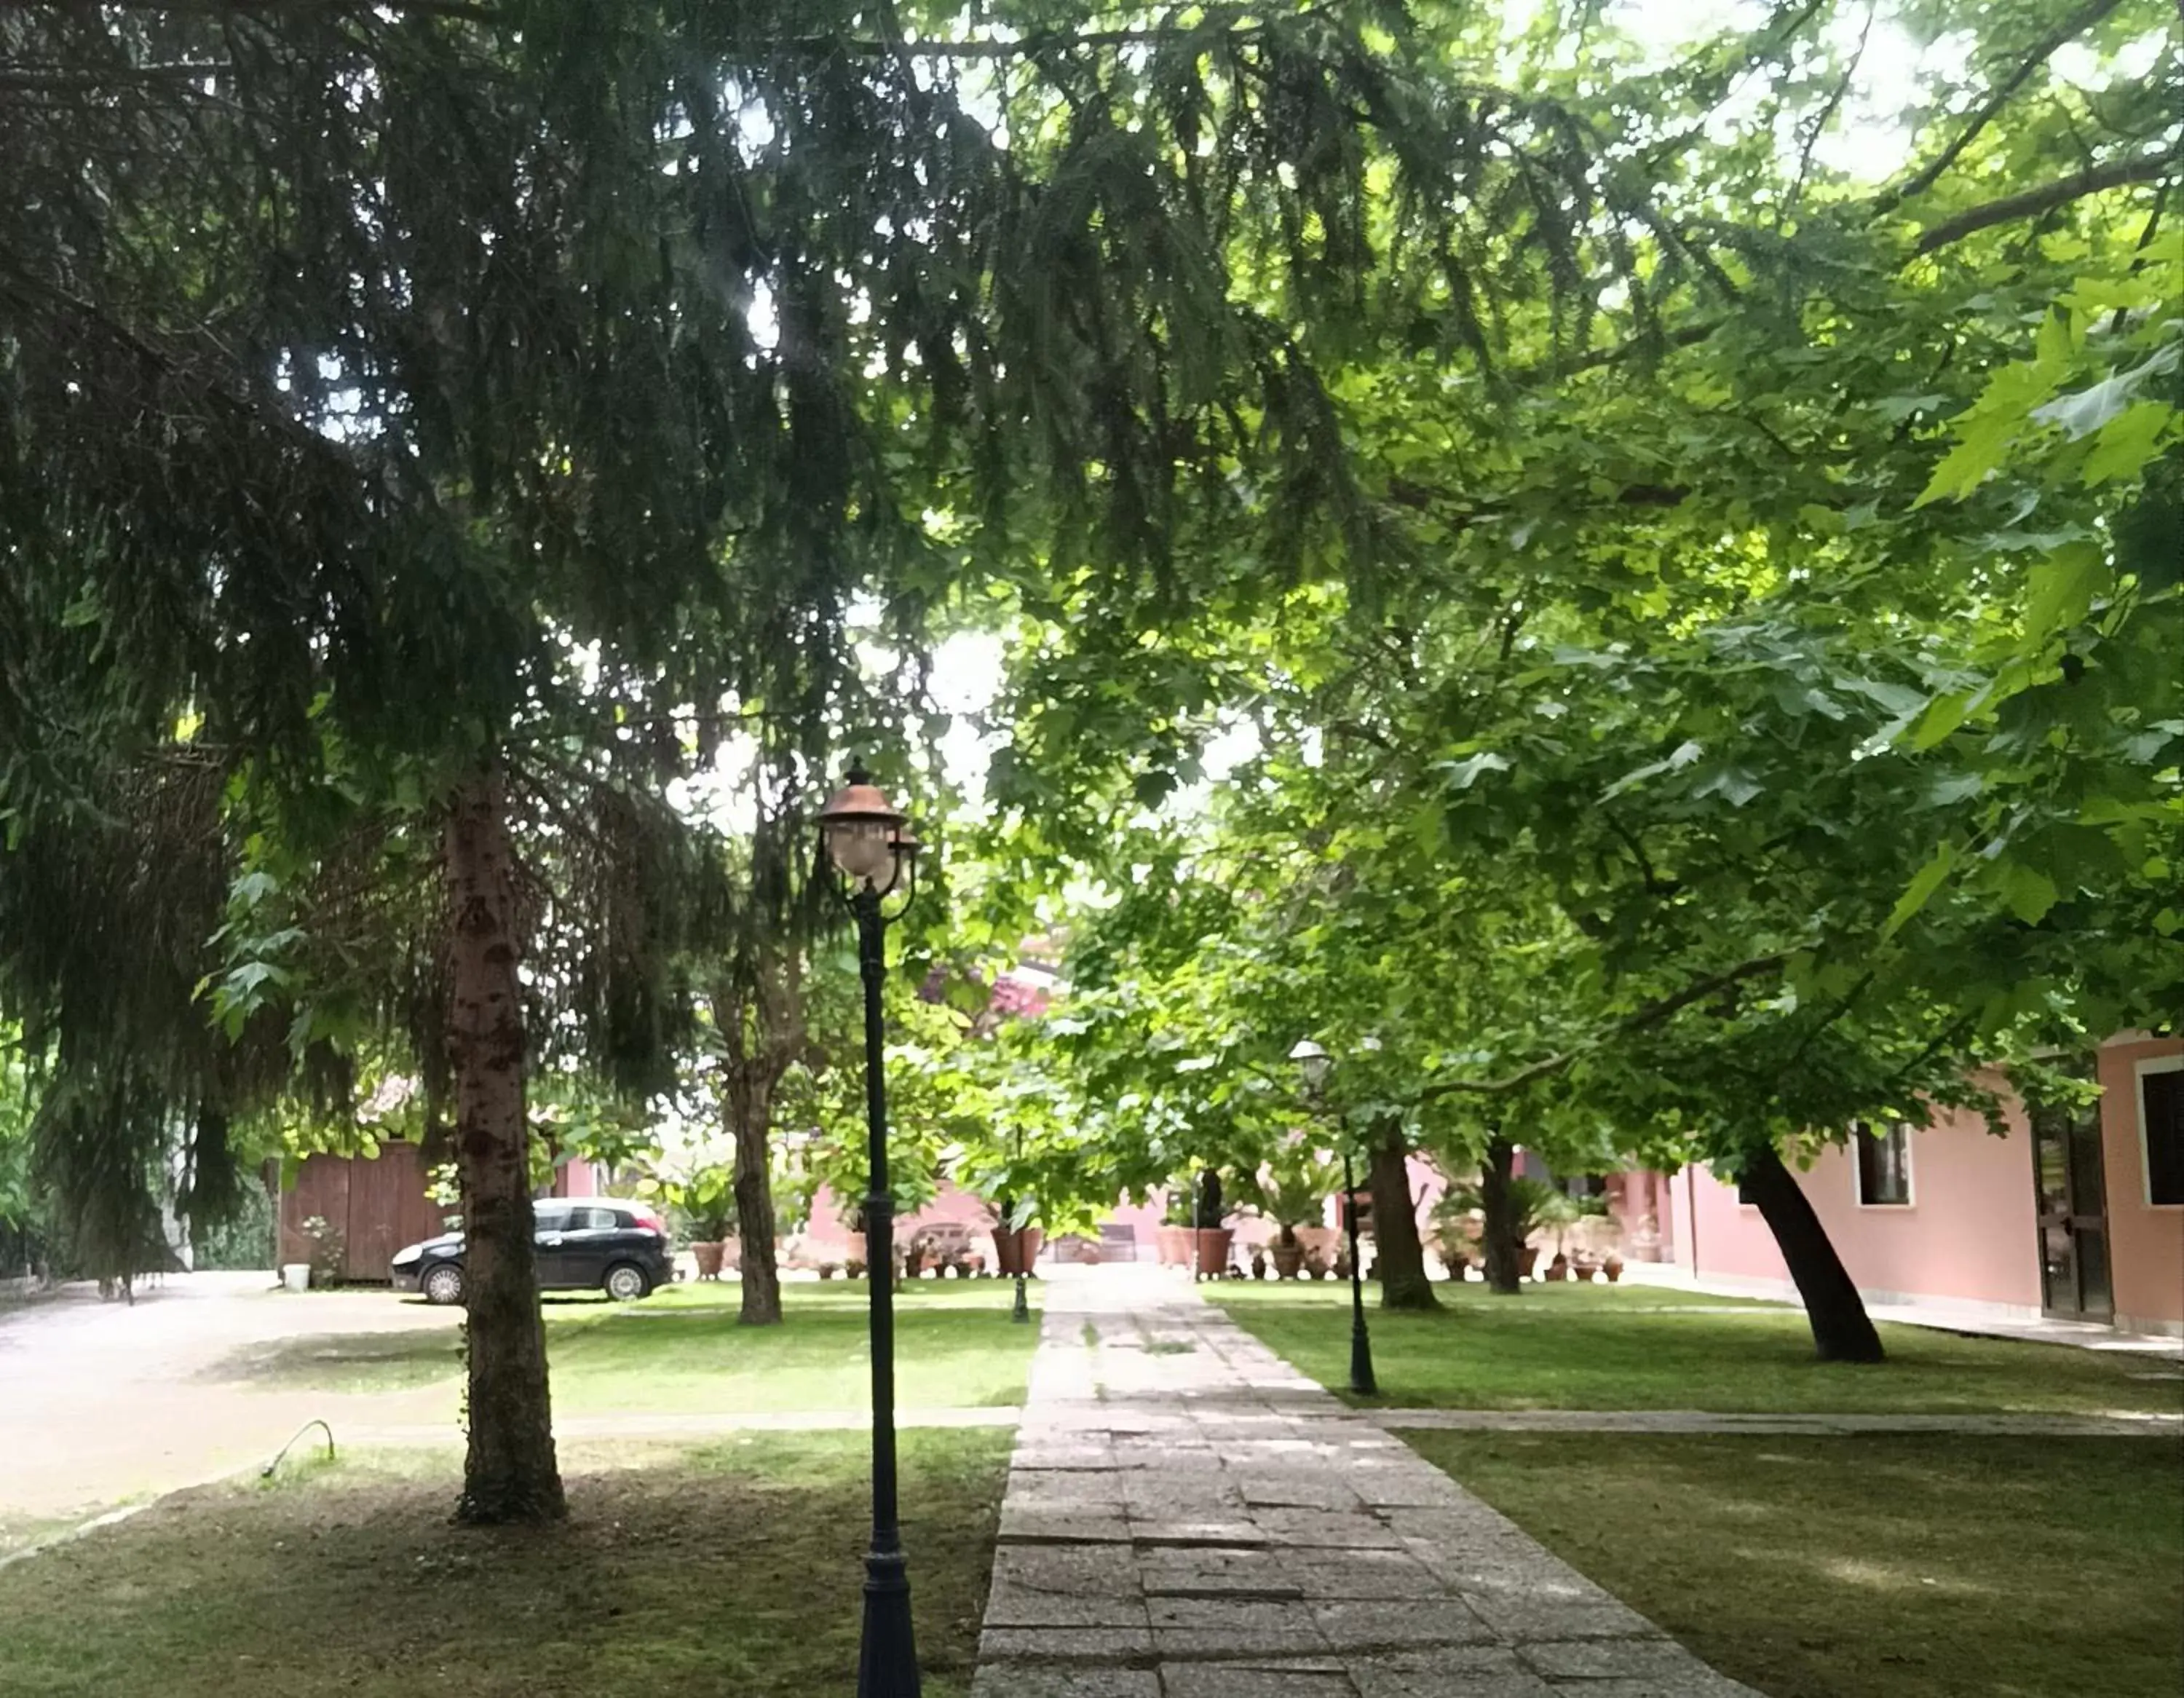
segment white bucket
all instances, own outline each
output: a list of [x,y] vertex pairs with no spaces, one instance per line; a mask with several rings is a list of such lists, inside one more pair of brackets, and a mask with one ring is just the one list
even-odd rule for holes
[[304,1293],[309,1287],[310,1264],[283,1264],[280,1270],[282,1289],[291,1293]]

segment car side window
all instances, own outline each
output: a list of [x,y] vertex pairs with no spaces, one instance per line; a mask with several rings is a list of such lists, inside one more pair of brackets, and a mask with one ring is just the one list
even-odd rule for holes
[[541,1233],[566,1232],[571,1229],[571,1211],[566,1204],[545,1205],[534,1205],[535,1231]]
[[613,1211],[596,1207],[578,1207],[571,1211],[570,1231],[610,1230],[621,1224]]

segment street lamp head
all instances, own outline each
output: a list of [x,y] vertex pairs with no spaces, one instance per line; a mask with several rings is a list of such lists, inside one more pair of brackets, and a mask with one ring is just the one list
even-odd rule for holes
[[883,792],[871,783],[869,775],[860,764],[850,770],[848,785],[828,801],[820,812],[819,821],[824,843],[834,866],[854,884],[883,891],[894,886],[902,863],[916,852],[916,841],[905,829],[905,816],[892,807]]
[[1316,1091],[1324,1083],[1332,1059],[1328,1052],[1312,1038],[1307,1036],[1299,1040],[1289,1053],[1288,1058],[1299,1064],[1305,1081],[1308,1088]]

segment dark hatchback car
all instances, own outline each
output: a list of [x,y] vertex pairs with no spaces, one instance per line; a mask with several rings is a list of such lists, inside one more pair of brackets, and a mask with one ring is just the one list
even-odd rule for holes
[[[675,1277],[667,1232],[660,1219],[643,1204],[611,1198],[546,1199],[534,1203],[534,1243],[538,1282],[542,1290],[599,1289],[616,1300],[638,1300]],[[464,1234],[459,1230],[400,1250],[391,1260],[391,1281],[397,1292],[420,1292],[433,1304],[454,1304],[465,1299]]]

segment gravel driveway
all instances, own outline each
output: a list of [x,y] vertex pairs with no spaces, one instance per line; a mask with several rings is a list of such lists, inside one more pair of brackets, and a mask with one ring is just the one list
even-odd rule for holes
[[345,1426],[444,1421],[450,1401],[444,1388],[348,1394],[254,1385],[242,1376],[251,1348],[295,1337],[454,1330],[460,1310],[433,1309],[380,1292],[281,1293],[268,1273],[172,1275],[129,1304],[102,1302],[88,1285],[0,1310],[0,1552],[31,1530],[267,1459],[309,1418],[329,1419],[338,1438]]

